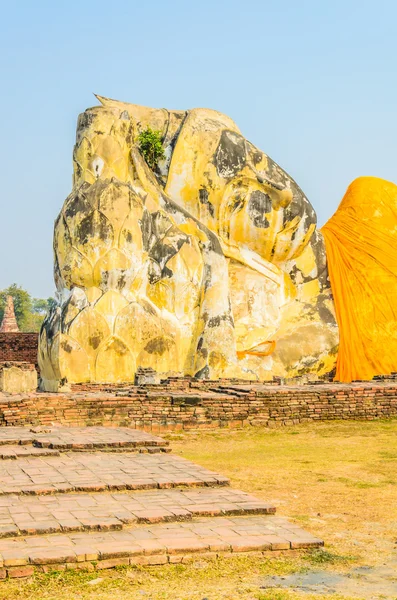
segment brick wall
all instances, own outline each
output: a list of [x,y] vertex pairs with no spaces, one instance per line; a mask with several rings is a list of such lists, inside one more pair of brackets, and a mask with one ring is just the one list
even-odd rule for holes
[[0,362],[9,361],[24,361],[33,364],[38,368],[37,364],[38,342],[38,333],[19,333],[0,333]]
[[212,389],[208,384],[193,384],[185,390],[168,385],[159,386],[131,387],[117,393],[87,392],[61,394],[40,393],[10,396],[0,394],[0,425],[49,424],[127,426],[147,431],[157,432],[257,425],[270,427],[312,421],[350,419],[372,420],[382,418],[397,417],[397,383],[368,382],[360,384],[328,384],[297,386],[246,385],[242,386],[218,385]]

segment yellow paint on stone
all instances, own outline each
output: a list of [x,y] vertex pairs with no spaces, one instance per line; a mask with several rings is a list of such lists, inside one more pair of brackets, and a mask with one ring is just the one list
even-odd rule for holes
[[[176,373],[210,377],[240,377],[248,379],[267,379],[274,375],[292,376],[302,372],[324,373],[333,368],[338,337],[330,288],[325,277],[320,278],[325,262],[323,239],[316,229],[314,212],[299,187],[275,162],[245,139],[232,119],[213,110],[170,111],[148,108],[99,97],[102,106],[89,109],[79,117],[74,154],[74,186],[55,225],[54,246],[56,260],[55,275],[58,291],[58,320],[49,315],[46,325],[54,341],[50,341],[44,327],[40,341],[40,364],[46,389],[56,388],[56,380],[116,382],[133,381],[137,368],[150,366],[163,376]],[[138,133],[149,127],[162,132],[164,147],[171,160],[162,162],[161,171],[153,174],[144,161],[137,146]],[[293,341],[308,332],[309,339],[301,347]]]

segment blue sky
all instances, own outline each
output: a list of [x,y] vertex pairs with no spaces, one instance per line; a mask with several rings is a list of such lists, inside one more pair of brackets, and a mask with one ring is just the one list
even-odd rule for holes
[[333,214],[349,182],[359,175],[374,175],[397,182],[397,130],[396,107],[397,85],[397,2],[393,0],[255,0],[201,0],[195,3],[179,0],[106,2],[102,0],[2,1],[0,29],[0,110],[1,120],[0,177],[1,230],[0,239],[0,289],[16,281],[35,296],[44,297],[53,293],[52,262],[52,224],[71,188],[72,156],[76,120],[79,112],[96,103],[92,93],[150,106],[184,109],[200,106],[214,108],[231,116],[249,140],[266,152],[296,179],[316,209],[320,226]]

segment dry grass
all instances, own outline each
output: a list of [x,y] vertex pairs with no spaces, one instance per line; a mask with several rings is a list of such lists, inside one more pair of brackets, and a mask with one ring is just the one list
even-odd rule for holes
[[[109,572],[83,573],[70,572],[37,576],[30,581],[0,583],[0,600],[111,600],[151,599],[176,600],[294,600],[298,598],[317,600],[325,596],[277,590],[260,590],[265,575],[282,575],[317,568],[340,572],[359,565],[380,565],[389,559],[394,549],[397,529],[397,421],[364,423],[352,422],[311,424],[277,429],[218,430],[213,432],[196,432],[168,436],[175,452],[229,476],[233,485],[277,504],[279,513],[286,515],[326,541],[325,551],[261,560],[254,557],[237,557],[214,561],[197,559],[193,564],[152,568],[126,568]],[[98,577],[104,579],[94,586],[87,583]],[[333,594],[332,598],[340,600],[345,597]]]
[[287,515],[326,541],[327,548],[344,555],[359,555],[362,563],[378,564],[391,552],[397,535],[397,421],[379,422],[347,422],[310,424],[280,429],[251,429],[184,435],[182,439],[172,441],[173,450],[205,466],[216,469],[230,477],[234,486],[276,503],[279,514]]

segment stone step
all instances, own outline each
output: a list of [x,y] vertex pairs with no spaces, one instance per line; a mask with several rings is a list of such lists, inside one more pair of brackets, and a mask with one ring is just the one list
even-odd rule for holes
[[321,540],[307,533],[283,517],[265,516],[220,517],[216,519],[205,517],[192,521],[177,523],[166,523],[142,526],[123,531],[68,533],[0,540],[0,578],[13,577],[23,577],[33,574],[35,570],[46,571],[60,569],[91,568],[104,569],[121,565],[136,564],[154,565],[187,561],[197,554],[204,556],[232,555],[238,553],[256,552],[265,553],[273,551],[318,547],[324,545]]
[[118,454],[108,453],[105,460],[102,452],[66,452],[59,456],[34,457],[20,458],[16,460],[0,462],[0,495],[9,494],[33,494],[38,495],[82,491],[128,490],[161,488],[217,486],[229,485],[229,479],[180,457],[169,454],[151,454],[129,453]]
[[0,427],[0,447],[6,445],[31,445],[41,448],[57,449],[61,451],[76,450],[103,450],[110,449],[121,450],[135,448],[157,448],[164,450],[169,446],[169,442],[157,436],[145,432],[127,428],[85,427],[67,427],[53,426],[48,428],[40,427],[36,428],[22,427]]
[[78,493],[40,496],[4,496],[0,498],[0,538],[27,535],[47,534],[51,533],[90,530],[116,530],[143,523],[169,522],[191,520],[196,517],[253,514],[275,514],[276,508],[268,503],[259,500],[245,492],[224,487],[190,490],[154,490],[118,493],[98,493],[82,494]]

